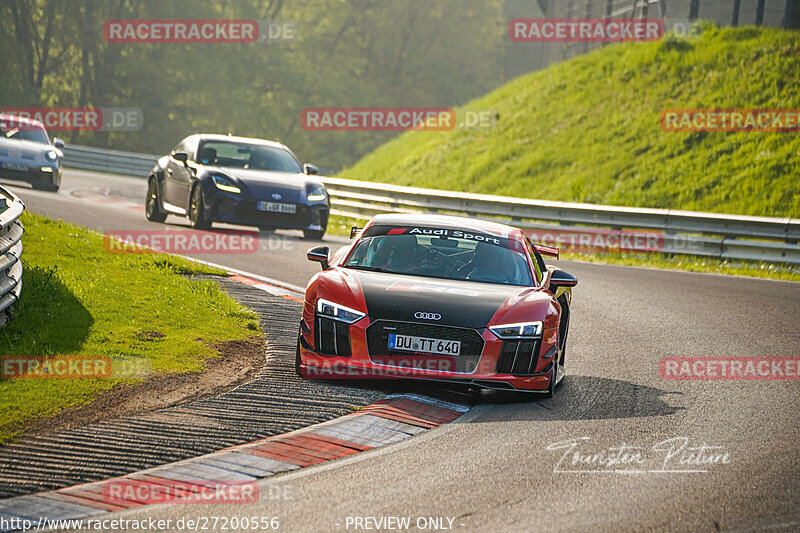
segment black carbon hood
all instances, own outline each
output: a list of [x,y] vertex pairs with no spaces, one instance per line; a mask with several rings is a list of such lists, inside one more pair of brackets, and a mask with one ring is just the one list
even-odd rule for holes
[[[358,276],[371,320],[384,319],[402,321],[429,322],[434,324],[475,328],[484,328],[506,301],[525,288],[521,287],[448,280],[359,271]],[[433,313],[442,316],[439,320],[415,318],[415,313]]]

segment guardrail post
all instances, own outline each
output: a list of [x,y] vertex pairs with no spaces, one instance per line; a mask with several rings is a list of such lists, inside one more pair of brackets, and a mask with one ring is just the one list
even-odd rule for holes
[[698,18],[699,14],[699,0],[691,0],[690,4],[690,8],[689,19],[691,20],[695,20]]
[[758,0],[756,11],[756,20],[755,25],[759,26],[763,25],[765,8],[765,0]]

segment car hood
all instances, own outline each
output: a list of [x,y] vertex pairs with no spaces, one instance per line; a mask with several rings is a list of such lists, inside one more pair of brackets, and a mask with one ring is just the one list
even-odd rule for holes
[[[236,179],[256,198],[266,200],[296,203],[304,200],[309,180],[308,176],[302,173],[292,173],[268,171],[239,169],[211,167],[205,167],[209,171],[223,173]],[[273,197],[273,194],[280,195],[280,199]]]
[[[371,321],[382,319],[401,321],[428,322],[434,324],[476,328],[485,328],[490,322],[503,323],[506,318],[525,316],[527,320],[542,320],[547,312],[550,300],[545,294],[530,287],[524,287],[378,273],[337,268],[329,271],[335,284],[349,286],[349,293],[361,292]],[[417,313],[427,313],[435,315],[418,317]]]
[[48,145],[32,141],[9,139],[0,139],[0,149],[5,150],[18,151],[29,154],[35,154],[37,157],[50,150],[54,150],[61,157],[63,156],[62,151],[52,145]]

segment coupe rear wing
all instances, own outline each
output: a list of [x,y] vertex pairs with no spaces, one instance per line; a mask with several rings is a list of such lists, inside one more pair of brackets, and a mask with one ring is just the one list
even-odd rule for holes
[[536,244],[534,245],[539,253],[543,255],[554,257],[557,259],[559,258],[559,248],[540,244]]

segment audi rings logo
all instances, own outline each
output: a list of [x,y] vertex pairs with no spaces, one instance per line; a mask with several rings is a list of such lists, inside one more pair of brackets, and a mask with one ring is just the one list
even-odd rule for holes
[[437,321],[441,319],[441,315],[437,313],[417,312],[414,315],[415,318],[422,320],[433,320]]

